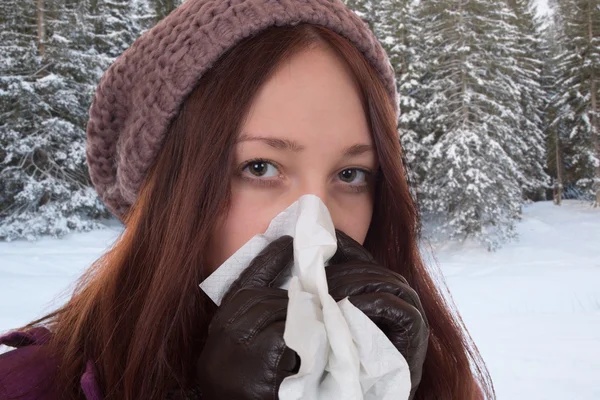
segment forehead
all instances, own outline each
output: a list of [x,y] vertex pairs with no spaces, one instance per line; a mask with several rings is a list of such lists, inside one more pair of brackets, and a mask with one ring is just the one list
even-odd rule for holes
[[371,137],[359,90],[348,67],[331,49],[323,46],[303,50],[282,62],[268,80],[261,87],[253,100],[242,130],[245,135],[275,136],[296,140],[300,145],[304,142],[335,146],[342,142],[371,142]]

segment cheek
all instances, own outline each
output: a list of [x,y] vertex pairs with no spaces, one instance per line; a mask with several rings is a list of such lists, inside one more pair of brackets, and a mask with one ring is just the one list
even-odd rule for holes
[[273,201],[269,202],[267,198],[256,196],[255,191],[243,190],[237,191],[233,190],[232,195],[231,206],[226,219],[221,222],[219,227],[212,236],[209,247],[210,259],[209,265],[211,272],[213,271],[224,262],[249,240],[254,236],[264,232],[267,228],[270,222],[283,208],[279,207]]
[[[232,190],[231,207],[226,219],[221,222],[219,227],[211,237],[211,242],[209,246],[209,273],[213,271],[230,257],[244,244],[254,236],[264,232],[273,218],[304,193],[300,193],[290,197],[283,196],[279,198],[267,190],[250,190],[238,187],[234,183]],[[325,199],[325,203],[330,212],[335,227],[341,230],[358,242],[363,244],[372,218],[373,201],[371,196],[340,196],[330,195]]]
[[373,203],[372,199],[365,196],[360,197],[351,202],[337,203],[328,206],[335,228],[342,231],[362,245],[365,239],[371,222],[373,211]]

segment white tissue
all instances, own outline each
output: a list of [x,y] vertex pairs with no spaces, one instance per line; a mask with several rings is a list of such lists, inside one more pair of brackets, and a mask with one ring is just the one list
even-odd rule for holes
[[288,289],[289,301],[284,337],[286,344],[300,355],[301,363],[299,373],[284,379],[279,390],[279,398],[283,400],[325,400],[334,399],[397,400],[408,399],[411,384],[409,369],[405,359],[378,327],[346,298],[336,303],[328,292],[325,270],[326,263],[335,253],[337,246],[334,226],[328,210],[319,197],[309,194],[303,196],[273,219],[265,232],[253,237],[204,281],[199,286],[218,305],[231,284],[260,252],[272,241],[284,235],[294,236],[294,265],[291,272],[291,278],[283,287]]

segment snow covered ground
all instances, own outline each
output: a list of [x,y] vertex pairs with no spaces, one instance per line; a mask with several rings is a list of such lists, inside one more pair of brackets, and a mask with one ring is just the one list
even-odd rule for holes
[[[499,400],[566,399],[590,400],[600,398],[600,209],[591,209],[587,202],[568,201],[560,208],[549,202],[535,203],[524,208],[524,217],[518,226],[521,241],[508,244],[493,254],[474,245],[448,244],[434,248],[433,253],[424,255],[427,261],[437,259],[456,303],[491,372]],[[66,297],[73,282],[116,238],[121,228],[117,223],[102,231],[72,235],[62,240],[44,239],[34,242],[20,241],[0,244],[0,332],[22,325],[59,305]]]
[[490,371],[499,399],[557,399],[600,399],[600,209],[591,209],[588,202],[566,201],[560,208],[549,202],[535,203],[524,208],[524,217],[518,226],[520,241],[507,245],[495,253],[489,253],[476,247],[448,245],[434,249],[455,302]]

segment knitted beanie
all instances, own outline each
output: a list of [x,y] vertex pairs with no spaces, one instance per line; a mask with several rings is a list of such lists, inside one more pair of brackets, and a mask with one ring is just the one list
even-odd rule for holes
[[183,4],[142,35],[118,57],[102,76],[91,104],[86,132],[87,136],[86,153],[91,180],[101,199],[111,212],[121,219],[135,201],[146,174],[159,152],[171,121],[175,118],[186,97],[194,88],[203,74],[230,48],[243,39],[271,26],[292,26],[303,22],[323,26],[350,40],[365,57],[377,73],[387,89],[397,115],[399,114],[394,71],[384,50],[366,23],[343,4],[342,0],[186,0]]

